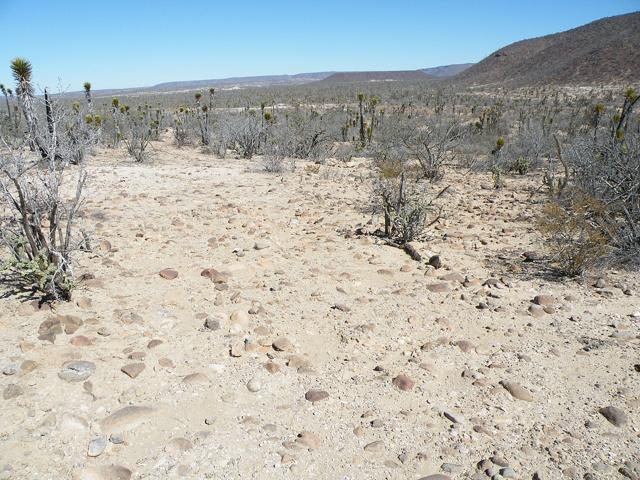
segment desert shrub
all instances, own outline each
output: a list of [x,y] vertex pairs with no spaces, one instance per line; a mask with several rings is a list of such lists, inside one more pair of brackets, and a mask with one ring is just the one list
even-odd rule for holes
[[295,160],[286,158],[281,156],[277,155],[266,154],[263,159],[263,167],[266,172],[273,173],[283,173],[287,171],[293,171],[295,168]]
[[477,120],[474,125],[478,131],[493,134],[498,133],[503,115],[503,105],[499,103],[498,104],[487,107],[481,109]]
[[305,165],[304,169],[305,173],[310,174],[318,174],[320,171],[320,164],[315,163],[317,164],[309,164]]
[[137,162],[144,162],[148,157],[148,150],[151,141],[154,137],[155,124],[147,112],[141,109],[132,112],[124,106],[123,111],[123,126],[124,132],[122,138],[125,144],[128,154]]
[[290,158],[307,159],[323,162],[332,154],[334,138],[338,135],[332,135],[331,129],[333,125],[317,112],[313,110],[309,111],[297,110],[287,114],[284,118],[273,120],[269,129],[270,143],[276,145],[283,155]]
[[19,92],[19,104],[25,119],[27,129],[24,136],[12,143],[3,138],[0,153],[0,193],[2,197],[0,213],[0,242],[9,252],[11,258],[3,263],[2,270],[15,277],[25,287],[40,291],[54,299],[69,299],[73,285],[72,254],[85,239],[76,239],[75,227],[77,215],[82,203],[82,192],[87,176],[82,163],[71,170],[70,165],[79,158],[77,148],[84,147],[81,134],[69,135],[69,129],[73,129],[76,124],[66,110],[46,95],[43,106],[46,129],[39,124],[41,110],[31,82],[31,65],[27,60],[17,59],[12,62],[12,68]]
[[504,163],[503,170],[510,172],[514,172],[522,175],[526,174],[529,170],[539,168],[543,155],[547,152],[548,146],[547,138],[544,134],[543,129],[539,122],[535,122],[529,119],[521,129],[514,135],[510,139],[507,147],[501,158]]
[[402,173],[407,166],[398,159],[384,158],[378,160],[376,165],[378,170],[379,177],[382,179],[390,179],[399,178]]
[[285,150],[282,149],[280,145],[271,138],[269,138],[263,147],[263,159],[262,166],[265,171],[271,173],[282,173],[295,170],[295,159],[287,156]]
[[341,142],[337,143],[334,143],[333,154],[335,159],[343,162],[347,162],[351,160],[356,154],[354,145],[350,142]]
[[174,128],[173,129],[173,134],[175,143],[178,148],[185,146],[191,143],[191,136],[192,128],[191,124],[192,120],[190,112],[186,107],[180,106],[174,114],[173,121]]
[[640,262],[640,134],[635,120],[631,119],[631,111],[638,98],[634,91],[627,91],[621,112],[612,119],[612,128],[609,135],[589,135],[577,138],[563,149],[558,148],[559,158],[565,166],[567,178],[554,193],[551,205],[551,220],[542,223],[542,232],[551,245],[558,268],[565,273],[579,274],[592,267],[616,265],[623,266],[637,266]]
[[426,229],[438,221],[441,217],[442,209],[438,201],[447,188],[442,189],[439,193],[434,194],[434,187],[432,182],[426,181],[421,165],[410,156],[403,146],[389,139],[389,129],[382,133],[382,139],[373,151],[376,177],[373,189],[373,209],[382,213],[384,217],[384,235],[389,239],[402,245],[422,237]]
[[611,229],[615,227],[608,217],[606,206],[596,199],[577,191],[567,197],[563,202],[553,201],[546,204],[540,217],[538,223],[539,230],[546,239],[546,245],[551,255],[552,260],[559,273],[570,276],[579,275],[599,264],[609,250],[608,246],[610,235],[615,233]]
[[251,112],[247,114],[237,115],[231,115],[225,118],[221,127],[223,131],[222,134],[226,144],[237,151],[243,158],[250,159],[256,154],[258,154],[265,139],[266,134],[261,121],[255,114]]
[[475,172],[479,172],[486,171],[488,166],[486,159],[486,153],[494,147],[495,143],[495,137],[484,135],[476,131],[475,126],[467,125],[465,134],[462,139],[461,143],[457,146],[456,151],[458,153],[459,163],[462,167],[467,168]]
[[443,209],[437,205],[437,201],[447,189],[445,188],[435,195],[433,193],[433,187],[430,183],[417,180],[404,172],[397,176],[380,176],[374,188],[374,194],[385,219],[385,236],[401,244],[405,244],[414,240],[421,238],[425,230],[439,220]]
[[454,161],[456,154],[455,150],[464,136],[465,128],[455,119],[447,120],[440,117],[436,119],[415,117],[409,118],[400,117],[387,122],[378,132],[378,141],[375,147],[375,158],[380,159],[395,158],[403,162],[416,162],[420,167],[423,178],[432,181],[437,181],[442,179],[444,175],[444,167]]
[[64,131],[62,132],[67,138],[70,146],[71,156],[70,162],[76,165],[82,162],[89,150],[97,144],[101,135],[102,123],[102,115],[92,114],[90,109],[82,108],[78,102],[74,102],[71,107],[71,111],[69,115],[65,115],[65,120],[63,124]]

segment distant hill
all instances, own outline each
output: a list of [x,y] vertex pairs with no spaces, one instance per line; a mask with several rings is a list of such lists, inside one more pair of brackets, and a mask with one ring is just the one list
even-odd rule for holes
[[[305,73],[290,75],[273,75],[242,77],[233,77],[218,79],[198,80],[167,82],[145,87],[140,87],[120,89],[109,89],[95,90],[93,94],[97,97],[123,95],[137,95],[147,93],[165,93],[187,91],[204,90],[210,88],[227,88],[262,87],[274,85],[296,85],[314,82],[321,80],[333,74],[335,72],[316,72],[314,73]],[[82,92],[72,92],[68,95],[75,96],[82,94]]]
[[452,78],[453,83],[467,85],[498,85],[522,86],[547,84],[568,85],[625,84],[640,81],[640,12],[601,19],[580,27],[563,32],[513,43],[493,53],[480,62],[463,71]]
[[[450,68],[458,66],[453,65],[444,67],[436,67],[432,70],[445,69],[437,75],[429,75],[422,70],[377,72],[323,72],[303,73],[291,75],[273,75],[242,77],[233,77],[218,79],[179,81],[162,83],[147,87],[94,90],[94,96],[99,97],[123,95],[157,94],[186,91],[204,90],[211,87],[215,88],[230,89],[252,87],[264,87],[276,85],[301,85],[315,82],[334,83],[338,84],[374,81],[380,82],[387,81],[435,80],[437,76],[445,77]],[[67,96],[81,96],[84,92],[69,92]]]
[[434,80],[435,77],[429,75],[422,70],[410,70],[408,71],[369,71],[337,72],[321,80],[320,83],[327,84],[343,84],[354,83],[377,82],[412,81]]
[[471,63],[465,63],[463,64],[454,64],[450,65],[427,68],[422,69],[423,72],[434,77],[441,78],[446,78],[451,77],[469,68],[475,64]]
[[264,86],[286,84],[303,84],[321,80],[332,75],[335,72],[316,72],[314,73],[305,73],[290,75],[274,75],[239,77],[234,77],[219,79],[202,80],[192,81],[181,81],[161,83],[148,88],[149,91],[159,91],[193,90],[218,86],[223,87]]

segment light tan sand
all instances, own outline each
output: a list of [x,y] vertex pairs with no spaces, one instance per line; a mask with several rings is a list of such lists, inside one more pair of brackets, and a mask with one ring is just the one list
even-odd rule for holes
[[[82,225],[95,233],[94,252],[78,254],[78,273],[95,275],[75,292],[73,303],[56,305],[55,314],[11,297],[0,299],[0,361],[7,374],[0,375],[0,425],[0,479],[121,479],[173,479],[177,478],[330,479],[415,479],[441,472],[452,478],[490,478],[475,465],[497,453],[524,480],[539,472],[541,478],[623,478],[618,471],[627,462],[640,462],[640,402],[639,343],[640,279],[629,273],[607,272],[605,288],[593,288],[594,278],[581,282],[544,279],[539,264],[523,263],[521,253],[542,248],[532,222],[540,207],[528,199],[539,183],[529,178],[510,179],[502,192],[480,188],[491,179],[452,172],[444,179],[454,187],[446,198],[448,216],[428,242],[415,243],[426,261],[414,262],[402,251],[379,242],[373,236],[354,236],[355,228],[376,229],[366,208],[370,194],[370,169],[364,159],[321,166],[318,174],[305,172],[302,162],[295,173],[276,175],[260,172],[258,160],[217,159],[190,149],[177,150],[166,143],[155,143],[152,164],[135,165],[118,152],[103,150],[89,161],[90,180]],[[58,333],[54,344],[38,338],[39,324],[57,314],[78,316],[85,323],[73,334]],[[82,359],[96,364],[87,382],[68,383],[57,376],[65,362]],[[533,297],[549,293],[557,299],[553,313],[529,314]],[[87,457],[89,441],[113,433],[125,443],[111,443],[98,457]],[[428,287],[451,272],[480,281],[464,286],[452,276],[447,293],[431,292]],[[628,422],[617,428],[598,412],[605,406],[620,407]],[[499,382],[517,382],[534,400],[515,399]],[[200,274],[207,267],[228,275],[228,282],[215,284]],[[403,373],[416,383],[412,390],[402,391],[391,380]],[[120,370],[133,362],[146,365],[134,379]],[[309,389],[325,391],[329,397],[313,403],[304,398]],[[425,264],[431,254],[440,254],[444,267],[436,271]],[[158,274],[167,267],[178,271],[178,278],[167,281]],[[283,352],[272,348],[272,342],[284,336],[290,343]],[[206,320],[221,325],[217,331],[204,328]],[[481,285],[490,278],[501,279],[496,287]],[[126,406],[152,408],[128,410],[108,417]],[[275,374],[264,368],[267,363],[278,365]],[[484,462],[498,473],[502,466]],[[154,338],[163,343],[148,349]]]

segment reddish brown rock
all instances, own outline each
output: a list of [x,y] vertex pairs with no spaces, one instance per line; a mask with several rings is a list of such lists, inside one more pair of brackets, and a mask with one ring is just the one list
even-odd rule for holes
[[326,391],[320,390],[315,390],[313,389],[308,391],[305,395],[305,399],[310,402],[315,403],[326,399],[330,396],[329,395]]
[[226,283],[228,280],[228,275],[217,270],[213,268],[209,268],[202,270],[200,276],[210,279],[214,283],[220,284],[221,283]]
[[55,339],[58,334],[62,334],[62,326],[59,318],[55,317],[51,317],[40,324],[38,331],[38,339],[48,341],[54,344]]
[[136,378],[145,368],[146,367],[144,363],[132,363],[126,365],[121,368],[121,371],[127,375],[131,378]]
[[554,297],[550,295],[540,294],[542,295],[536,295],[533,300],[533,303],[544,307],[545,306],[551,306],[555,305],[556,301]]
[[173,269],[168,268],[160,271],[159,274],[161,277],[167,280],[172,280],[178,277],[178,273],[177,271]]
[[93,340],[88,337],[82,335],[78,335],[71,338],[70,343],[75,346],[80,347],[84,347],[93,345]]
[[459,340],[452,343],[459,348],[464,352],[467,353],[474,350],[475,349],[475,345],[474,345],[470,342],[466,340]]
[[273,362],[268,362],[264,364],[265,369],[269,372],[269,373],[274,374],[280,371],[280,366],[277,364]]
[[395,387],[402,391],[409,391],[413,389],[415,385],[415,381],[409,377],[403,374],[400,374],[394,378],[393,377],[392,383]]

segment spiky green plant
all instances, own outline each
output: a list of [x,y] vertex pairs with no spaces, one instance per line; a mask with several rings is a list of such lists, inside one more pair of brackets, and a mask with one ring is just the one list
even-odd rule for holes
[[32,77],[32,67],[29,61],[21,57],[16,57],[11,63],[11,68],[14,79],[19,87],[22,94],[33,94],[33,88],[31,83]]
[[10,65],[14,79],[16,82],[16,90],[18,97],[28,128],[27,135],[29,145],[32,150],[37,150],[41,154],[42,158],[49,158],[49,153],[44,143],[38,136],[37,117],[34,105],[34,89],[32,83],[32,67],[29,61],[21,57],[17,57],[12,61]]
[[87,102],[87,106],[90,113],[94,112],[93,111],[92,101],[91,88],[91,83],[86,81],[83,85],[83,86],[85,93],[85,97]]
[[624,94],[624,102],[620,114],[615,116],[614,117],[613,137],[619,141],[624,141],[625,135],[628,125],[628,120],[631,116],[636,103],[640,100],[640,97],[634,88],[628,88]]

